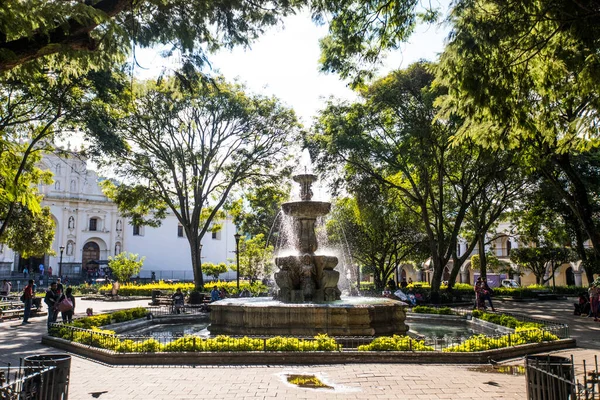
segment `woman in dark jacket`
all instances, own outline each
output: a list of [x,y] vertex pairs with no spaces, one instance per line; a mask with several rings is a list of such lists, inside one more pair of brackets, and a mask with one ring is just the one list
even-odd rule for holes
[[65,311],[61,312],[63,323],[71,323],[75,308],[75,299],[73,295],[72,294],[72,288],[68,287],[65,292],[60,298],[58,302],[62,301],[65,297],[70,300],[73,306],[72,309]]

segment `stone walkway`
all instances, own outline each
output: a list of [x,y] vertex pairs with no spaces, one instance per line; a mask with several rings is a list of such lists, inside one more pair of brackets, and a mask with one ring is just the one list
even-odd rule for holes
[[[71,371],[70,399],[167,399],[171,400],[204,399],[374,399],[525,399],[525,380],[523,376],[479,372],[471,369],[478,366],[459,365],[381,364],[366,364],[287,366],[276,365],[262,366],[196,367],[191,366],[173,367],[112,367],[73,355]],[[583,359],[589,364],[600,354],[600,325],[589,319],[572,316],[571,301],[548,301],[533,303],[497,303],[500,310],[525,312],[535,317],[552,319],[570,324],[572,335],[581,347],[555,353],[564,356],[574,355],[577,373],[581,374]],[[0,364],[18,363],[19,357],[36,354],[58,352],[40,345],[40,337],[45,330],[45,318],[37,318],[28,326],[23,327],[16,321],[0,323]],[[301,388],[288,384],[285,378],[288,374],[305,374],[315,374],[334,389],[316,389]],[[77,305],[78,313],[91,306],[97,312],[140,305],[147,305],[147,301],[116,303],[80,301]],[[502,364],[523,365],[523,359],[515,359]]]

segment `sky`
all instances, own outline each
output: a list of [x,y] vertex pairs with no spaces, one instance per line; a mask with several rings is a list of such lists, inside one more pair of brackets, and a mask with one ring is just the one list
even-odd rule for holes
[[[229,80],[237,80],[245,84],[252,92],[275,96],[294,109],[305,126],[309,126],[313,118],[329,96],[345,99],[354,99],[354,94],[337,75],[320,73],[318,61],[320,56],[319,39],[327,34],[327,27],[314,25],[307,12],[285,18],[282,26],[273,27],[262,36],[248,49],[237,47],[231,51],[225,50],[209,56],[214,73],[220,72]],[[424,26],[418,26],[408,43],[403,44],[401,50],[389,55],[380,72],[384,74],[394,69],[403,68],[420,59],[435,60],[443,48],[449,29],[445,26]],[[174,68],[176,60],[166,60],[159,56],[155,50],[136,50],[136,57],[141,67],[136,67],[136,76],[141,79],[156,77],[163,68]]]

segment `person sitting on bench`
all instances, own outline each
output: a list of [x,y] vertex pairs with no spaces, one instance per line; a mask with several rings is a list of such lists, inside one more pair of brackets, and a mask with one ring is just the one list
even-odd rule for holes
[[585,294],[581,294],[577,303],[574,303],[574,315],[582,315],[586,316],[589,314],[590,310],[590,304],[589,300]]

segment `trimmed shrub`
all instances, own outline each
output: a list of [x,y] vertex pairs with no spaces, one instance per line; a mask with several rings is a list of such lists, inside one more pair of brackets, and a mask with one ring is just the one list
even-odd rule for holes
[[475,352],[508,347],[532,343],[540,343],[546,341],[552,341],[560,339],[555,335],[542,329],[526,329],[518,328],[515,333],[495,338],[488,337],[482,334],[478,335],[474,335],[461,344],[449,347],[443,350],[445,352]]
[[415,313],[426,314],[450,315],[452,315],[455,313],[448,307],[441,307],[441,308],[426,306],[415,306],[411,311]]
[[407,336],[394,335],[391,337],[380,337],[376,338],[370,343],[366,345],[362,345],[358,347],[357,351],[434,351],[433,347],[425,345],[424,340],[416,340]]

